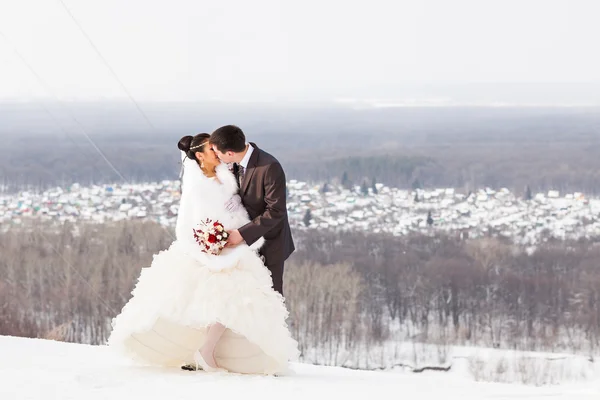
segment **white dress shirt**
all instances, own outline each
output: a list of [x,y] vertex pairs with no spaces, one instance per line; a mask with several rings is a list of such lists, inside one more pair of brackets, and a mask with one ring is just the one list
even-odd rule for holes
[[250,144],[248,144],[248,148],[245,155],[239,164],[241,166],[246,170],[251,156],[254,150],[253,146]]

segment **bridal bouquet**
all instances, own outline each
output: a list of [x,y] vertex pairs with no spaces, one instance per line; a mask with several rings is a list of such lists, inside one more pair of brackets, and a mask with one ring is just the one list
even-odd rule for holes
[[220,254],[226,243],[229,235],[225,230],[224,226],[218,221],[214,221],[207,219],[199,224],[197,229],[193,229],[194,238],[201,248],[201,251],[211,254],[216,255]]

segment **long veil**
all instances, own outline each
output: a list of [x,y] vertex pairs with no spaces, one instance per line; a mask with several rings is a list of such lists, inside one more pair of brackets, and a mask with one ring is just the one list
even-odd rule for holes
[[193,212],[195,203],[194,198],[199,199],[200,195],[198,188],[200,181],[202,178],[202,173],[196,161],[192,160],[182,150],[181,155],[182,165],[180,173],[180,189],[181,193],[176,224],[176,235],[177,239],[182,239],[184,235],[188,235],[190,230],[189,221],[194,219]]

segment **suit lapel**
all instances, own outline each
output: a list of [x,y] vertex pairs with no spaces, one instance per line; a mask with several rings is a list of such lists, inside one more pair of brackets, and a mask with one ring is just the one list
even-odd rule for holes
[[232,171],[236,180],[236,181],[238,188],[239,189],[240,189],[239,176],[239,167],[237,163],[233,163],[233,171]]
[[258,158],[258,154],[260,150],[258,148],[253,142],[249,144],[254,148],[253,152],[250,157],[247,168],[244,175],[240,195],[242,196],[244,195],[249,185],[249,183],[254,173]]

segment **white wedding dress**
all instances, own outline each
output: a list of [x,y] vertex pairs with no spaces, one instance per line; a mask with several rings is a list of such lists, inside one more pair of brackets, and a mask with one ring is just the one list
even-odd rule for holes
[[181,200],[176,229],[177,238],[168,249],[156,254],[150,267],[143,268],[130,300],[112,323],[113,329],[107,344],[125,355],[145,364],[163,366],[194,365],[193,353],[203,345],[208,325],[220,322],[227,328],[215,349],[215,360],[219,366],[232,372],[254,374],[284,374],[290,361],[298,358],[298,343],[291,337],[286,321],[288,313],[281,295],[273,290],[270,273],[257,253],[264,240],[260,240],[251,247],[244,244],[226,249],[218,256],[203,253],[194,240],[192,230],[199,221],[208,218],[222,222],[226,229],[236,229],[249,222],[248,214],[240,203],[233,212],[227,211],[225,204],[238,192],[237,181],[224,163],[217,167],[217,180],[204,175],[195,161],[185,158]]

